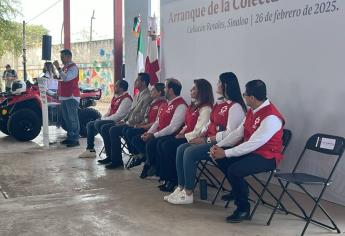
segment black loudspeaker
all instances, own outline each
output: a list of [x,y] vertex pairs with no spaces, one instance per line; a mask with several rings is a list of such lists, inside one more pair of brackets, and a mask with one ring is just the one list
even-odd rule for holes
[[48,35],[43,35],[42,40],[42,60],[51,60],[51,49],[52,37]]

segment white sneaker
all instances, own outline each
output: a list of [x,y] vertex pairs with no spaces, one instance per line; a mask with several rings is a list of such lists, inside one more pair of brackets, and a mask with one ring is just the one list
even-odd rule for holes
[[91,150],[88,150],[88,149],[82,153],[77,157],[82,158],[95,158],[96,156],[96,152]]
[[182,192],[173,198],[168,198],[168,202],[174,204],[179,205],[192,204],[193,202],[193,195],[192,193],[189,197],[185,192],[186,191],[182,191]]
[[168,201],[169,198],[172,198],[176,196],[181,192],[183,191],[178,187],[174,190],[174,192],[168,195],[164,196],[164,201]]

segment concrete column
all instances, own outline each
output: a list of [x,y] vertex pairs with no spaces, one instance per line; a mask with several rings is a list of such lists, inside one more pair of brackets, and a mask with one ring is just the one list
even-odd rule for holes
[[114,81],[116,81],[122,79],[121,72],[123,61],[123,27],[122,12],[122,8],[123,4],[122,0],[114,0],[114,52]]
[[65,0],[63,1],[64,17],[64,49],[71,49],[71,45],[70,28],[70,0]]

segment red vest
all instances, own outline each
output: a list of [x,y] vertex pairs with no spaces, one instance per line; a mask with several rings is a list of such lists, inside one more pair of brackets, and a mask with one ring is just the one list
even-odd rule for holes
[[282,152],[283,146],[282,142],[283,128],[285,122],[283,117],[273,104],[264,107],[254,114],[251,108],[247,113],[244,125],[244,142],[248,141],[252,135],[258,128],[260,125],[262,120],[264,120],[267,116],[274,115],[281,119],[283,123],[282,128],[277,132],[276,132],[270,140],[262,146],[253,152],[262,156],[267,159],[271,159],[275,158],[278,164],[283,157]]
[[166,105],[162,105],[162,107],[159,112],[158,116],[159,116],[158,130],[156,131],[159,131],[163,129],[169,125],[171,121],[173,116],[176,109],[179,105],[183,104],[187,105],[185,101],[182,97],[179,97],[177,98],[169,104],[169,103],[164,104]]
[[226,129],[228,118],[228,113],[230,109],[233,105],[234,103],[230,101],[224,101],[224,102],[217,104],[214,105],[212,111],[210,115],[210,122],[207,128],[207,131],[206,136],[209,137],[215,136],[217,132],[221,131],[221,129]]
[[130,98],[128,99],[132,100],[132,97],[127,93],[124,94],[118,97],[113,97],[112,101],[111,102],[111,108],[109,116],[110,115],[115,114],[117,111],[121,103],[125,98]]
[[[79,81],[79,70],[77,75],[74,79],[67,81],[59,81],[58,84],[58,95],[62,97],[72,97],[72,96],[76,97],[80,97],[80,92],[78,83]],[[68,73],[66,72],[72,67],[77,65],[74,63],[71,64],[66,66],[64,66],[63,69],[62,69],[64,73]]]
[[148,123],[152,123],[155,122],[156,119],[159,111],[161,108],[167,104],[167,101],[162,99],[156,101],[151,104],[150,105],[148,113]]
[[199,112],[202,107],[198,108],[194,107],[191,105],[190,105],[187,110],[185,117],[185,127],[184,134],[188,133],[193,131],[197,123],[198,118],[200,114],[200,112]]

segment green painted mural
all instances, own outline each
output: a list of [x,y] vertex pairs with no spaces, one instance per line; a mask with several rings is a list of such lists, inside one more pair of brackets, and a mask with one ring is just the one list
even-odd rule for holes
[[[109,39],[110,40],[104,40],[89,42],[72,43],[73,60],[79,67],[80,85],[101,88],[103,93],[102,98],[107,100],[113,96],[114,88],[113,76],[114,72],[113,65],[113,40]],[[41,60],[41,47],[36,47],[27,49],[27,76],[29,80],[33,82],[34,78],[37,78],[42,72],[44,61]],[[18,71],[18,78],[23,78],[23,70],[21,62],[22,58],[8,54],[1,58],[0,61],[4,64],[10,64],[14,66],[12,67]],[[61,47],[60,45],[54,45],[52,48],[52,60],[59,60]]]
[[110,52],[106,52],[104,49],[100,49],[98,59],[93,61],[92,65],[88,64],[79,64],[79,74],[80,84],[89,86],[94,87],[101,88],[103,92],[103,96],[112,96],[114,92],[113,74],[112,63],[111,58],[112,60],[112,55]]

